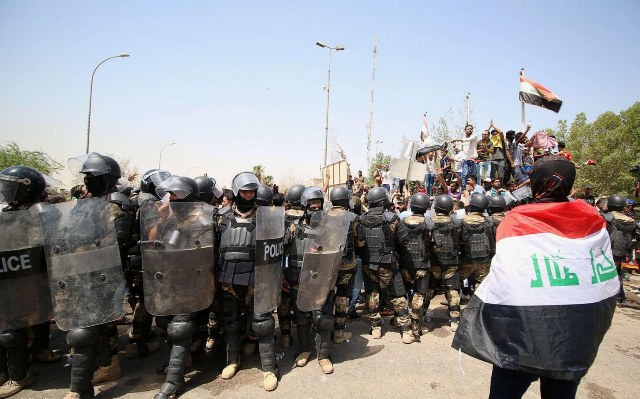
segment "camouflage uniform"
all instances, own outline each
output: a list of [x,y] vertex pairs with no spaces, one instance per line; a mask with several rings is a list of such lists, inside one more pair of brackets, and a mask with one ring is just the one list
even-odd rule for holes
[[468,278],[473,278],[476,283],[481,283],[489,272],[490,265],[492,254],[494,250],[492,243],[493,239],[492,236],[494,224],[492,219],[487,218],[480,212],[469,212],[462,221],[462,237],[463,251],[462,265],[459,273],[461,281]]
[[603,214],[603,216],[607,223],[607,229],[610,235],[612,249],[612,253],[618,273],[620,284],[620,291],[619,298],[621,303],[626,302],[626,296],[624,292],[623,280],[622,261],[626,260],[627,252],[631,246],[636,226],[634,219],[619,211],[613,211]]

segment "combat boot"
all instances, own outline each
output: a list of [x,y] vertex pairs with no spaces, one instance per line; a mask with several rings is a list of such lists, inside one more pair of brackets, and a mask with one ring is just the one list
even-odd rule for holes
[[301,352],[296,358],[295,363],[296,361],[296,366],[301,367],[303,367],[307,364],[311,353],[309,352]]
[[333,335],[333,339],[334,343],[339,344],[349,340],[352,338],[352,333],[348,331],[344,330],[335,330]]
[[221,374],[221,378],[224,379],[229,379],[233,378],[236,374],[239,368],[240,364],[238,363],[232,363],[228,365],[222,370]]
[[266,371],[268,372],[263,372],[263,381],[264,389],[267,391],[273,391],[277,388],[278,384],[278,379],[276,374],[272,371]]
[[318,361],[321,369],[325,374],[329,374],[333,373],[334,370],[333,365],[330,359],[319,359]]
[[0,388],[0,398],[6,398],[16,394],[33,383],[33,376],[28,372],[23,379],[19,381],[7,380]]
[[375,326],[371,327],[371,334],[373,339],[381,339],[382,335],[382,330],[381,326]]
[[411,329],[411,331],[417,341],[421,340],[420,339],[420,337],[423,333],[421,326],[420,328],[420,324],[419,320],[412,320]]
[[416,341],[416,337],[414,335],[413,331],[411,330],[407,327],[403,327],[402,330],[402,342],[405,344],[410,344]]
[[120,359],[119,355],[114,355],[111,357],[111,361],[109,365],[105,367],[100,367],[94,372],[92,380],[92,384],[96,385],[105,382],[115,380],[120,378],[122,373],[120,366]]

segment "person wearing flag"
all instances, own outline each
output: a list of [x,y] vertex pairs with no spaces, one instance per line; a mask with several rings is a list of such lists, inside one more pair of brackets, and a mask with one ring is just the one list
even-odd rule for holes
[[599,346],[612,321],[620,285],[618,280],[605,220],[599,216],[594,208],[583,201],[567,201],[577,172],[575,165],[564,157],[547,156],[535,163],[531,175],[531,186],[534,203],[517,207],[505,216],[497,231],[496,253],[492,261],[490,273],[476,291],[462,315],[461,323],[452,343],[452,347],[493,365],[489,399],[521,398],[532,382],[540,379],[541,398],[575,398],[579,383],[595,360]]

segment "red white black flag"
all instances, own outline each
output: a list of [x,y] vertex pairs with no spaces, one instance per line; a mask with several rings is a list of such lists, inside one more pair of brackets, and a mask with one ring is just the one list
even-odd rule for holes
[[542,85],[532,80],[527,79],[520,75],[520,88],[519,97],[520,101],[551,110],[558,113],[562,105],[562,101],[558,96]]

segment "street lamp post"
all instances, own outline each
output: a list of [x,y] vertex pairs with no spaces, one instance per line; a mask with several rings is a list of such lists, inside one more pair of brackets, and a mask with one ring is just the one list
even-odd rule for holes
[[159,158],[158,169],[161,169],[161,165],[162,153],[166,148],[175,144],[177,143],[173,142],[169,144],[164,146],[160,151]]
[[329,117],[330,95],[330,89],[331,67],[332,54],[331,50],[340,51],[344,50],[346,48],[343,46],[339,46],[331,47],[319,41],[315,43],[320,47],[328,49],[329,51],[328,77],[326,90],[327,92],[327,103],[325,121],[325,134],[324,157],[324,161],[323,165],[326,166],[327,164],[327,155],[328,135]]
[[93,71],[91,79],[90,88],[89,105],[88,118],[87,137],[86,152],[88,155],[89,151],[90,134],[91,118],[92,96],[92,91],[94,76],[97,70],[102,64],[111,59],[121,57],[125,58],[130,56],[126,52],[118,55],[107,58],[102,61],[97,65]]

